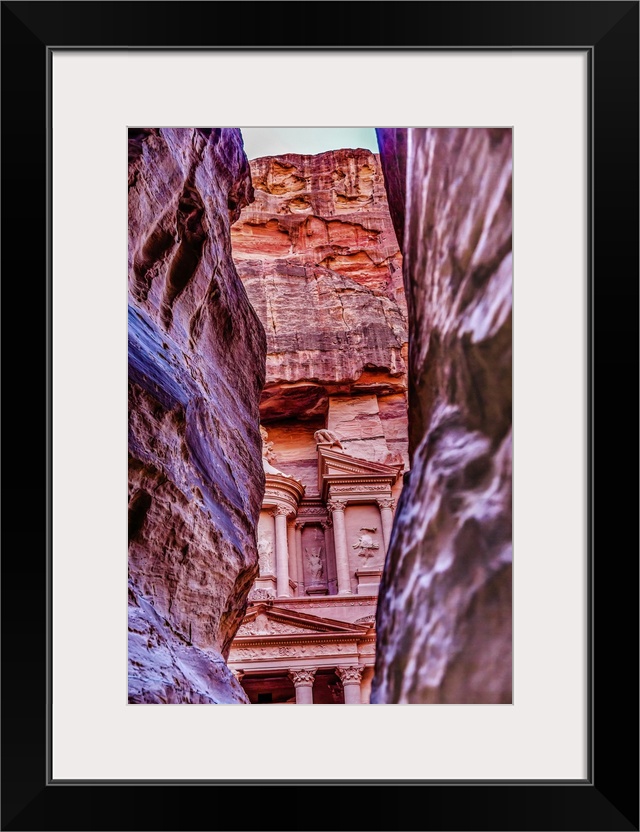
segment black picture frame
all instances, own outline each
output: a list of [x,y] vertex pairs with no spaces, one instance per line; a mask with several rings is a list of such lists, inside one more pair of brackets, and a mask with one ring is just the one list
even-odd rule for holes
[[[10,328],[3,364],[7,406],[2,410],[11,453],[6,463],[5,516],[2,567],[2,830],[224,829],[638,830],[638,583],[637,492],[629,471],[637,473],[638,287],[638,2],[577,2],[378,2],[308,3],[246,2],[2,2],[2,63],[3,285],[5,310],[18,329]],[[589,211],[591,230],[589,273],[589,505],[590,679],[589,773],[586,781],[392,782],[387,781],[143,782],[59,782],[50,780],[50,662],[51,476],[50,187],[48,163],[50,129],[50,59],[53,49],[176,48],[262,48],[587,50],[590,64]],[[340,27],[326,26],[333,9],[340,10]],[[41,518],[39,533],[34,532],[33,518]],[[26,427],[35,415],[38,428]]]

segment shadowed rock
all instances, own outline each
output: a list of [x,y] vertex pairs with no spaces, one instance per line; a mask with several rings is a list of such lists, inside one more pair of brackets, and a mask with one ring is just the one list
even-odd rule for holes
[[258,570],[254,531],[264,488],[258,406],[264,379],[265,335],[231,260],[230,227],[253,196],[249,168],[238,129],[150,129],[131,132],[129,162],[129,524],[130,702],[243,702],[248,700],[223,661],[245,611],[247,595]]
[[[511,435],[512,375],[511,131],[507,129],[381,129],[378,133],[393,222],[403,237],[404,276],[410,329],[409,372],[409,410],[411,471],[405,480],[384,572],[377,615],[378,641],[372,703],[511,703],[512,687],[512,522]],[[407,164],[406,190],[400,171]]]

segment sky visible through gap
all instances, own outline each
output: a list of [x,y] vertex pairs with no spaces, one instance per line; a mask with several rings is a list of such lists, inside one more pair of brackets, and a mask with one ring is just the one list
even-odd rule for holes
[[378,146],[374,128],[358,127],[295,127],[262,127],[246,128],[241,128],[246,155],[250,160],[264,156],[272,156],[290,153],[313,155],[326,151],[344,148],[364,148],[378,154]]

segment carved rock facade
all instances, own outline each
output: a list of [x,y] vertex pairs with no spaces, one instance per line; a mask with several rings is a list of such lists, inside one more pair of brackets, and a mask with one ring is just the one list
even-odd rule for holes
[[263,327],[251,306],[231,258],[230,227],[254,193],[239,129],[153,129],[131,131],[129,145],[129,564],[130,586],[129,696],[131,702],[244,702],[247,698],[224,661],[246,606],[247,596],[259,569],[254,529],[260,511],[264,480],[261,462],[258,406],[263,385],[266,347]]
[[258,529],[262,568],[250,595],[251,604],[230,652],[230,665],[242,674],[242,684],[252,702],[368,703],[375,653],[375,614],[378,587],[408,455],[406,403],[406,315],[399,249],[387,204],[378,156],[364,150],[342,150],[310,157],[292,155],[251,161],[255,201],[245,209],[231,231],[235,264],[267,333],[267,376],[260,407],[263,426],[265,491]]
[[411,474],[403,490],[384,573],[377,618],[379,645],[371,700],[377,703],[511,703],[512,656],[511,385],[512,368],[511,131],[507,129],[384,129],[379,134],[390,205],[396,228],[403,231],[404,276],[412,329],[409,376]]

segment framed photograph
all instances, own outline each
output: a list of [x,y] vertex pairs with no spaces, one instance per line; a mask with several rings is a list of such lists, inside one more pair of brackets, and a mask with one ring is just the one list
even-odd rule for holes
[[[5,307],[27,313],[11,316],[7,390],[18,391],[19,403],[5,408],[11,437],[22,437],[28,461],[10,459],[10,494],[23,498],[6,517],[7,539],[27,507],[44,520],[39,536],[15,535],[3,558],[3,829],[406,829],[638,830],[637,537],[627,518],[637,516],[637,494],[627,484],[629,436],[637,437],[637,369],[638,251],[638,2],[416,2],[412,3],[2,2]],[[369,590],[382,579],[376,555],[387,547],[401,454],[395,445],[359,454],[336,404],[333,420],[311,425],[323,485],[317,498],[304,496],[305,468],[287,474],[275,393],[262,436],[263,467],[271,483],[257,537],[259,588],[228,658],[238,701],[307,703],[314,684],[315,709],[187,708],[172,703],[211,703],[212,699],[161,699],[146,670],[128,686],[123,585],[127,570],[127,523],[124,510],[127,433],[127,229],[132,234],[124,184],[127,139],[146,141],[150,129],[184,161],[183,134],[212,147],[214,130],[248,129],[376,127],[384,165],[384,141],[408,139],[414,161],[440,153],[433,135],[479,130],[494,148],[512,140],[513,191],[513,365],[513,698],[412,700],[407,687],[388,693],[367,662]],[[161,224],[131,256],[141,298],[164,243],[177,256],[158,313],[170,317],[199,237],[201,207],[193,182],[178,204],[176,236]],[[315,644],[357,642],[364,670],[332,656],[319,668],[286,660],[282,687],[266,689],[258,652],[263,636],[282,636],[278,651],[288,650],[292,626]],[[279,250],[278,229],[251,215],[234,240],[250,279],[256,238]],[[391,708],[328,709],[322,702],[356,703],[363,678]],[[337,625],[325,611],[347,595],[363,605]],[[365,191],[334,188],[343,218]],[[296,171],[254,168],[251,176],[287,183]],[[174,638],[191,647],[198,604]],[[404,244],[434,230],[417,212]],[[334,248],[324,265],[357,276],[357,257],[338,264]],[[134,495],[134,519],[144,516],[144,482]],[[238,219],[242,193],[226,194],[229,214]],[[46,425],[26,429],[26,413],[46,413]],[[386,264],[384,292],[402,291]],[[185,345],[207,325],[194,315]],[[308,209],[304,199],[290,194],[296,218]],[[289,502],[308,513],[291,523]],[[26,390],[41,394],[30,408],[22,401]],[[286,545],[300,557],[282,568]],[[311,807],[340,800],[325,816]],[[198,431],[219,429],[203,414]],[[270,189],[270,211],[283,189]],[[194,480],[194,501],[207,498]],[[173,341],[160,346],[171,362]],[[157,188],[171,185],[160,170]]]

